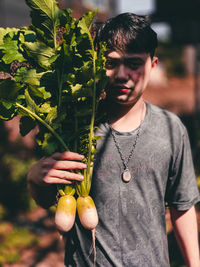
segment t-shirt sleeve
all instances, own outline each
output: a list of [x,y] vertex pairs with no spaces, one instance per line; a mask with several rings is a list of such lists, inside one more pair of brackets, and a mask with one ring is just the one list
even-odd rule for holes
[[195,204],[200,201],[200,196],[197,184],[192,157],[189,139],[188,136],[187,131],[183,125],[183,134],[181,134],[181,138],[179,144],[179,148],[176,150],[178,151],[171,168],[168,179],[166,192],[165,199],[168,205],[168,206],[172,206],[176,209],[182,211],[190,209]]

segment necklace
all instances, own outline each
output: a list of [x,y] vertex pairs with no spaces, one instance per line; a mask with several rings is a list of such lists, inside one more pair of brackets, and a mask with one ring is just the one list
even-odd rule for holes
[[128,165],[129,161],[131,158],[133,154],[139,137],[141,128],[142,121],[144,109],[145,104],[143,101],[143,105],[141,115],[141,121],[139,126],[137,130],[136,136],[131,150],[127,159],[126,161],[124,157],[118,141],[117,142],[116,136],[111,126],[110,128],[111,130],[111,134],[113,138],[114,143],[117,149],[124,167],[124,169],[122,173],[122,180],[127,183],[128,182],[132,179],[131,174]]

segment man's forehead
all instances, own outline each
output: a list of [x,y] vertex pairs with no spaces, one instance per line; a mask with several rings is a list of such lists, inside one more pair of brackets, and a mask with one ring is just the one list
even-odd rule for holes
[[146,60],[150,55],[147,53],[123,53],[116,51],[111,51],[113,52],[109,52],[107,55],[107,58],[115,58],[117,59],[120,58],[118,59],[122,58],[126,59],[139,60]]

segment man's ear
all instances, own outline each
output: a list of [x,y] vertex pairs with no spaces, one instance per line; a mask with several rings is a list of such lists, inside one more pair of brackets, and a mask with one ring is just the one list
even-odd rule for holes
[[158,57],[153,57],[152,62],[152,68],[155,68],[158,64]]

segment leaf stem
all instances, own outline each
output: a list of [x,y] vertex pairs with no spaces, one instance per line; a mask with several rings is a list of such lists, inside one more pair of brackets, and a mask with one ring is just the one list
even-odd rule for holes
[[58,113],[60,113],[61,108],[61,104],[62,90],[62,81],[61,83],[62,79],[62,72],[61,75],[59,71],[57,71],[58,85]]
[[60,136],[61,135],[58,135],[52,127],[48,124],[40,117],[36,114],[27,108],[22,105],[18,103],[15,103],[15,105],[19,108],[23,110],[32,116],[36,119],[48,129],[60,143],[63,147],[65,150],[69,150],[67,146],[63,140]]
[[94,85],[93,86],[92,105],[92,114],[90,124],[89,140],[88,147],[88,152],[87,167],[84,171],[84,179],[83,181],[79,183],[78,181],[76,184],[77,194],[80,196],[85,196],[89,195],[90,190],[91,186],[92,176],[93,171],[92,156],[93,143],[94,133],[95,111],[96,113],[96,52],[94,46],[92,37],[90,33],[89,34],[89,38],[91,46],[92,52],[93,72]]
[[[76,115],[75,117],[75,129],[74,129],[77,136],[78,128],[78,119]],[[74,143],[74,151],[77,152],[78,147],[77,138],[76,136]],[[77,113],[77,109],[75,105],[75,115]]]
[[90,126],[89,141],[89,147],[88,158],[87,177],[87,182],[86,184],[88,193],[89,193],[91,185],[92,174],[93,166],[91,166],[92,160],[92,152],[93,144],[94,130],[94,126],[96,107],[96,56],[93,41],[91,35],[89,36],[93,53],[93,72],[94,84],[93,88],[92,105],[92,114]]

